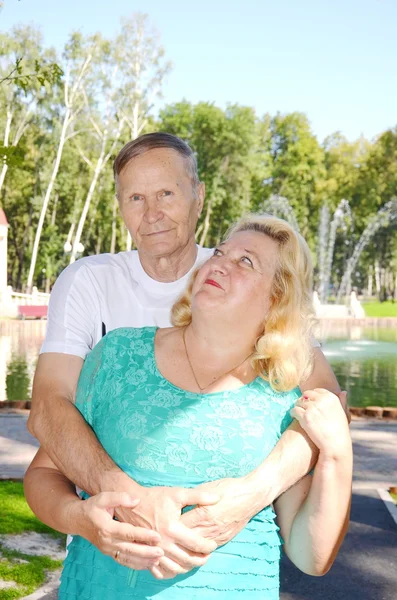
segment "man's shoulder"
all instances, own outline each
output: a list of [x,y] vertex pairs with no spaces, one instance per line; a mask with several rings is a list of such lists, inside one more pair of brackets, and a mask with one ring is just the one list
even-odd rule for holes
[[200,246],[198,246],[198,257],[200,260],[204,260],[209,258],[213,253],[213,249]]
[[116,254],[106,253],[83,257],[72,264],[67,266],[61,274],[62,278],[69,278],[74,279],[76,276],[85,274],[89,272],[98,277],[103,272],[105,275],[112,271],[127,271],[131,270],[134,260],[135,251],[129,251],[127,252],[121,252]]
[[113,268],[122,267],[126,265],[130,265],[134,260],[134,256],[138,251],[135,250],[131,251],[121,252],[116,254],[106,253],[83,257],[68,267],[68,269],[73,269],[78,270],[82,268],[86,268],[90,270],[94,270],[108,267]]

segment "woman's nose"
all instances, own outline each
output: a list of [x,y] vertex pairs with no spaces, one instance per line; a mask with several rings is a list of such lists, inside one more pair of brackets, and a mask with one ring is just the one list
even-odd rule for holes
[[214,272],[216,272],[222,274],[226,274],[228,270],[230,261],[225,257],[223,256],[217,258],[214,264]]

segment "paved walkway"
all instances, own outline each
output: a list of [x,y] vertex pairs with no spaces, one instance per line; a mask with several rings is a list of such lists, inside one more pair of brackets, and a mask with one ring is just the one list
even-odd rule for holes
[[[377,488],[387,488],[391,485],[397,485],[397,422],[359,420],[353,421],[351,426],[355,459],[351,523],[344,544],[330,573],[320,578],[308,577],[296,569],[286,558],[282,560],[281,600],[397,600],[397,527],[377,493]],[[0,479],[11,478],[22,478],[24,473],[38,446],[37,442],[26,430],[26,415],[4,415],[0,414]],[[42,600],[53,600],[57,596],[46,594]]]

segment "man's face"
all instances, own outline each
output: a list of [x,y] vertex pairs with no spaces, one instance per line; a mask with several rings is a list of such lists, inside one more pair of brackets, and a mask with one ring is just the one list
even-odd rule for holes
[[185,248],[194,238],[197,221],[202,209],[204,198],[204,185],[200,185],[195,194],[184,158],[174,150],[165,148],[151,150],[131,160],[115,180],[121,215],[139,251],[153,257],[169,256]]

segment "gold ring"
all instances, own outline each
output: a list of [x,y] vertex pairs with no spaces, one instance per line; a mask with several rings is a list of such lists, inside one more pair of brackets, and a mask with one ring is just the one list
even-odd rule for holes
[[117,550],[115,553],[115,557],[114,557],[117,562],[120,554],[120,550]]

